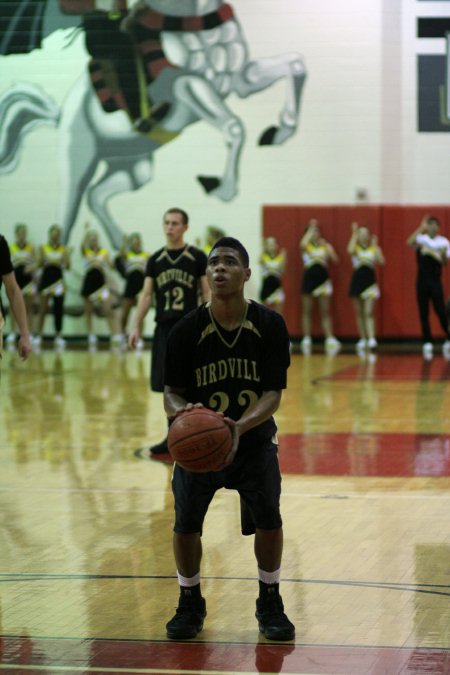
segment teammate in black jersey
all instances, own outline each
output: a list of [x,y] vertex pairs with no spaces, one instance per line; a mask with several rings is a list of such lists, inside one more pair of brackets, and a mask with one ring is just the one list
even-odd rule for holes
[[[31,345],[25,305],[22,293],[16,279],[11,259],[8,243],[4,237],[0,234],[0,292],[4,283],[9,302],[10,310],[14,316],[20,331],[20,335],[17,347],[19,355],[22,359],[26,359],[31,351]],[[2,331],[4,323],[4,314],[0,296],[0,360],[1,362],[2,342]]]
[[169,419],[192,406],[203,406],[222,412],[233,433],[233,447],[221,470],[207,473],[192,473],[175,464],[172,484],[175,502],[174,551],[180,589],[179,604],[175,615],[166,625],[168,638],[177,639],[194,638],[202,628],[207,606],[200,590],[201,535],[204,517],[215,491],[223,487],[236,490],[241,494],[242,534],[254,534],[260,593],[256,603],[256,614],[260,631],[270,640],[292,640],[296,629],[285,614],[279,590],[283,537],[280,509],[281,480],[277,454],[276,426],[272,416],[280,404],[282,390],[286,388],[287,370],[290,362],[288,333],[283,318],[273,311],[244,297],[244,286],[251,274],[247,252],[240,242],[230,237],[223,237],[213,247],[208,258],[207,277],[211,290],[211,301],[192,312],[178,323],[169,335],[165,368],[165,409]]
[[[144,284],[139,300],[133,328],[128,340],[130,348],[135,348],[142,336],[144,319],[151,305],[154,296],[156,303],[156,326],[153,338],[150,385],[154,392],[164,392],[164,366],[167,338],[172,327],[185,315],[198,306],[199,298],[203,301],[209,297],[209,288],[205,276],[207,259],[205,254],[197,248],[186,243],[184,237],[189,221],[187,213],[180,208],[171,208],[164,214],[163,225],[167,244],[151,256],[147,263]],[[149,449],[154,454],[167,453],[167,439]]]

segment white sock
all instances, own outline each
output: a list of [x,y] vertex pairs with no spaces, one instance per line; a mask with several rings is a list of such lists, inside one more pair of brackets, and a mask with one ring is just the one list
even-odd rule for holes
[[272,572],[267,572],[263,570],[258,567],[258,579],[266,584],[279,584],[280,580],[281,572],[281,568]]
[[195,575],[195,576],[188,578],[184,577],[177,571],[178,582],[181,587],[191,587],[196,586],[200,584],[200,572]]

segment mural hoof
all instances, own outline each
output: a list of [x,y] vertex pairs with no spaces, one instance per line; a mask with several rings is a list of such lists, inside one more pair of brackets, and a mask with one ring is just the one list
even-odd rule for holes
[[198,176],[197,178],[207,193],[211,192],[220,186],[221,181],[217,177],[205,176]]
[[275,126],[271,126],[263,132],[261,136],[260,135],[259,144],[260,146],[265,145],[272,145],[273,143],[274,138],[279,128]]

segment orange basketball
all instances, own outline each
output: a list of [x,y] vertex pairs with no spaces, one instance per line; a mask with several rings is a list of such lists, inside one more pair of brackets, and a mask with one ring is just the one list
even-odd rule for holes
[[217,471],[223,464],[224,460],[232,448],[232,435],[230,429],[219,414],[207,408],[193,408],[178,415],[169,427],[168,438],[168,445],[169,451],[174,460],[184,469],[194,472],[200,472]]

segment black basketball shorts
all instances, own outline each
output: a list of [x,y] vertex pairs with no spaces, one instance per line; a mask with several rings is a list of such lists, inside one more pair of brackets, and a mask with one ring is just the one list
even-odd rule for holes
[[164,369],[167,347],[167,342],[169,334],[172,328],[177,322],[179,320],[156,323],[156,325],[152,342],[151,359],[150,386],[152,391],[159,392],[164,392]]
[[179,534],[202,533],[203,522],[210,503],[216,491],[222,488],[235,490],[239,493],[241,502],[241,530],[244,535],[254,534],[256,529],[279,529],[282,525],[280,510],[281,478],[278,460],[277,447],[271,440],[256,450],[249,452],[244,449],[239,450],[232,464],[219,472],[195,473],[187,471],[175,464],[172,482],[172,488],[175,499],[175,520],[174,531]]

